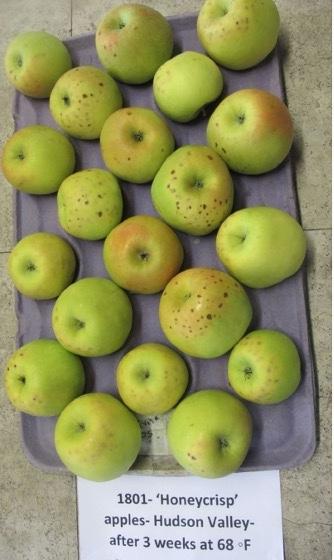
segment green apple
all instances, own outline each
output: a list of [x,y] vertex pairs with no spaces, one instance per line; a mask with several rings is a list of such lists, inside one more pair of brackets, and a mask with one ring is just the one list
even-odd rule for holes
[[172,277],[178,272],[182,264],[184,255],[183,248],[175,232],[166,224],[158,218],[146,215],[136,215],[125,220],[113,229],[105,240],[103,250],[103,258],[106,269],[110,276],[119,286],[134,293],[151,294],[161,291]]
[[173,36],[170,24],[162,14],[148,6],[137,4],[126,4],[114,7],[106,13],[97,27],[96,36],[96,48],[100,62],[113,77],[123,82],[131,84],[142,84],[152,79],[156,70],[172,55],[173,45]]
[[6,142],[3,149],[1,165],[4,176],[12,186],[26,193],[37,195],[42,195],[56,192],[64,179],[73,172],[75,164],[75,154],[72,144],[65,136],[56,130],[44,125],[30,125],[16,131]]
[[106,120],[101,133],[100,142],[102,157],[107,168],[120,178],[127,181],[140,184],[151,181],[164,161],[174,148],[174,138],[167,124],[157,113],[150,109],[139,107],[128,107],[116,111]]
[[79,358],[66,350],[55,340],[48,339],[38,339],[25,344],[15,351],[9,359],[5,371],[5,384],[7,396],[12,404],[18,411],[37,416],[52,416],[57,415],[75,398],[83,393],[85,384],[85,378],[83,366]]
[[57,196],[58,219],[61,226],[66,232],[81,239],[92,240],[104,239],[113,228],[121,221],[123,209],[123,202],[122,193],[117,179],[108,171],[96,168],[91,168],[74,173],[63,181],[58,191]]
[[286,212],[277,208],[260,206],[245,208],[231,214],[219,228],[216,239],[216,247],[218,256],[228,272],[245,285],[254,288],[264,288],[272,286],[295,274],[301,266],[304,260],[306,252],[306,236],[301,226],[296,219]]
[[205,235],[215,230],[230,213],[232,209],[234,192],[232,178],[225,163],[211,147],[200,145],[185,145],[178,149],[166,159],[157,173],[152,184],[151,193],[154,208],[169,225],[177,229],[192,235]]
[[180,402],[171,414],[167,427],[167,438],[171,452],[177,461],[185,470],[194,475],[209,478],[221,477],[237,471],[244,461],[249,450],[252,437],[252,418],[245,405],[235,397],[223,390],[203,390],[191,394]]
[[141,444],[141,432],[139,424],[134,414],[127,409],[124,404],[111,395],[104,393],[89,393],[76,398],[63,410],[58,419],[55,428],[55,447],[60,458],[69,471],[80,477],[99,482],[113,479],[128,471],[138,455]]
[[41,300],[51,299],[57,297],[72,281],[75,273],[76,265],[76,259],[75,254],[70,244],[64,239],[57,234],[46,232],[37,232],[25,236],[16,244],[9,255],[8,264],[8,273],[17,290],[26,297]]
[[206,105],[214,101],[221,94],[223,87],[223,77],[221,72],[217,65],[208,57],[201,53],[193,51],[185,51],[164,63],[157,71],[154,77],[153,84],[153,92],[155,101],[162,112],[172,120],[184,123],[195,119]]
[[225,161],[232,170],[242,173],[253,175],[265,173],[274,169],[285,159],[289,152],[292,144],[294,131],[291,117],[287,107],[279,98],[266,90],[254,89],[241,89],[227,96],[217,107],[209,119],[207,127],[207,137],[208,143]]
[[176,405],[186,390],[189,377],[187,366],[184,360],[173,350],[165,345],[157,343],[145,343],[136,347],[123,356],[117,367],[116,374],[117,388],[121,398],[130,409],[139,414],[144,415],[164,414]]
[[266,329],[261,329],[249,333],[233,348],[228,361],[228,379],[231,386],[238,395],[244,399],[260,404],[273,404],[278,403],[288,398],[296,391],[301,379],[301,371],[299,353],[292,339],[282,332]]
[[242,286],[229,275],[221,271],[211,268],[191,268],[177,274],[167,285],[160,299],[159,316],[161,327],[167,339],[178,349],[191,356],[208,359],[218,357],[228,352],[245,333],[252,318],[252,307],[247,295]]
[[8,80],[17,90],[26,95],[35,98],[48,98],[54,85],[60,76],[72,67],[72,63],[70,53],[64,44],[56,37],[44,31],[31,31],[21,33],[11,40],[5,52],[5,69]]
[[113,353],[122,347],[129,335],[132,325],[132,308],[131,303],[126,293],[112,281],[105,278],[89,277],[77,281],[65,289],[56,301],[52,313],[52,325],[56,338],[67,350],[82,356],[101,356]]
[[197,23],[197,33],[200,42],[210,57],[221,65],[234,70],[241,70],[249,68],[257,64],[265,58],[275,47],[278,37],[280,22],[278,10],[273,0],[205,0],[199,12]]
[[61,76],[52,90],[50,97],[50,111],[57,124],[69,134],[74,137],[85,140],[98,139],[104,123],[110,114],[122,106],[122,96],[118,86],[114,79],[102,70],[93,66],[87,65],[73,68]]

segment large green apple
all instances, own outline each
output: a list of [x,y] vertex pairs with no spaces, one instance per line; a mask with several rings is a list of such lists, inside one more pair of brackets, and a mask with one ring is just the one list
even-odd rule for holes
[[260,404],[272,404],[281,402],[291,396],[296,390],[301,380],[300,363],[299,353],[292,339],[282,332],[266,329],[251,332],[238,342],[231,352],[228,362],[228,379],[231,386],[241,398]]
[[232,170],[242,173],[253,175],[265,173],[277,167],[289,153],[293,139],[293,123],[289,112],[285,104],[276,96],[266,90],[254,89],[241,89],[227,96],[217,107],[209,119],[207,127],[207,135],[208,143],[225,161]]
[[38,339],[25,344],[15,351],[9,359],[5,371],[5,384],[7,395],[10,401],[17,410],[35,416],[52,416],[57,415],[75,398],[83,393],[85,382],[84,369],[79,358],[62,347],[56,340],[48,339]]
[[8,269],[9,275],[18,291],[27,297],[39,300],[56,298],[72,281],[74,276],[76,265],[76,258],[73,250],[70,244],[64,239],[57,234],[45,232],[37,232],[23,237],[14,247],[9,255],[8,264]]
[[276,44],[279,32],[280,20],[277,8],[273,0],[206,0],[200,9],[197,22],[197,33],[200,42],[209,55],[218,63],[233,70],[241,70],[249,68],[259,63],[272,51]]
[[232,179],[225,163],[211,147],[199,145],[185,145],[178,149],[166,159],[157,173],[152,184],[151,193],[153,204],[156,210],[169,225],[177,229],[193,235],[205,235],[215,230],[230,213],[232,209],[234,192]]
[[75,164],[75,154],[72,144],[63,134],[45,125],[30,125],[16,131],[6,142],[3,149],[1,165],[4,176],[12,186],[26,193],[37,195],[42,195],[56,192],[64,179],[73,172]]
[[173,45],[173,36],[170,24],[162,14],[148,6],[137,4],[123,4],[113,8],[105,14],[96,31],[96,47],[98,56],[101,63],[114,78],[123,82],[131,84],[142,84],[152,79],[156,70],[172,55]]
[[203,54],[195,51],[185,51],[164,63],[157,71],[154,77],[153,84],[153,90],[154,98],[160,110],[172,120],[180,122],[188,122],[196,118],[204,107],[213,101],[221,94],[223,87],[223,77],[219,68],[210,58]]
[[168,283],[160,299],[159,316],[161,327],[167,339],[181,351],[192,356],[202,358],[214,358],[222,355],[229,351],[244,334],[252,318],[252,308],[247,295],[242,286],[229,275],[221,271],[212,268],[192,268],[181,272]]
[[5,57],[5,69],[8,80],[17,90],[26,95],[36,98],[48,98],[54,85],[60,76],[72,67],[72,63],[69,51],[62,42],[56,37],[44,31],[30,31],[21,33],[11,40],[6,50]]
[[252,433],[252,418],[245,405],[235,397],[223,390],[203,390],[191,394],[180,402],[170,416],[167,428],[167,438],[171,452],[181,466],[193,475],[210,478],[222,477],[238,470],[245,459],[251,443]]
[[122,96],[119,88],[115,80],[105,72],[94,66],[86,65],[74,68],[68,71],[59,78],[51,92],[49,105],[52,116],[59,126],[72,136],[85,140],[95,139],[99,138],[103,125],[109,115],[122,106]]
[[187,387],[189,375],[186,363],[175,351],[165,345],[157,343],[144,343],[134,348],[123,356],[117,367],[116,373],[117,387],[121,398],[129,408],[139,414],[145,415],[164,414],[177,404]]
[[127,107],[114,112],[106,121],[101,132],[100,143],[102,155],[105,164],[115,175],[124,180],[139,184],[151,181],[164,161],[174,149],[174,137],[166,123],[157,113],[150,109],[141,107]]
[[92,168],[76,172],[65,179],[62,183],[57,194],[57,203],[59,223],[66,232],[78,238],[89,240],[97,240],[105,238],[112,229],[121,221],[123,209],[123,202],[122,193],[117,179],[108,171],[97,168]]
[[107,237],[104,243],[103,256],[105,266],[112,279],[121,287],[135,293],[148,294],[156,293],[162,290],[170,279],[178,272],[182,264],[184,253],[183,248],[175,232],[159,218],[147,215],[136,215],[125,220],[113,229]]
[[58,419],[55,428],[55,447],[60,458],[69,471],[80,477],[99,482],[113,479],[128,471],[138,455],[141,444],[141,431],[136,417],[121,402],[111,395],[104,393],[88,393],[74,400],[63,410]]
[[278,283],[296,273],[303,263],[306,252],[306,236],[300,224],[289,213],[277,208],[260,206],[244,208],[230,215],[219,228],[216,240],[216,246],[218,257],[230,273],[242,283],[253,288],[266,288]]
[[126,293],[112,281],[105,278],[92,277],[79,280],[64,290],[55,303],[52,313],[52,325],[56,338],[67,350],[82,356],[101,356],[115,352],[124,344],[130,332],[132,325],[132,308],[131,303]]

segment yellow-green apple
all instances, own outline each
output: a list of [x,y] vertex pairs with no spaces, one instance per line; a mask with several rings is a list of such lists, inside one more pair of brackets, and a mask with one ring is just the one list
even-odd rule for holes
[[1,165],[4,176],[12,186],[26,193],[37,195],[42,195],[56,192],[64,179],[73,172],[75,164],[75,154],[72,144],[63,134],[54,129],[44,125],[30,125],[16,131],[6,142],[3,149]]
[[307,246],[305,233],[296,219],[286,212],[278,208],[258,206],[242,209],[230,215],[219,228],[216,239],[216,247],[218,256],[228,272],[245,285],[254,288],[264,288],[269,287],[280,282],[296,273],[304,261]]
[[61,226],[67,233],[79,238],[89,240],[97,240],[105,238],[112,229],[121,221],[123,209],[123,200],[121,190],[117,179],[108,171],[97,168],[90,168],[72,174],[63,181],[58,191],[57,196],[58,219]]
[[178,122],[188,122],[196,118],[204,107],[218,98],[222,91],[223,87],[223,77],[219,68],[210,58],[203,54],[195,51],[186,51],[177,55],[163,64],[157,71],[154,77],[153,84],[153,92],[155,101],[161,111],[171,119]]
[[197,23],[197,32],[200,43],[213,60],[225,67],[235,70],[241,70],[249,68],[259,63],[272,51],[276,44],[278,37],[280,22],[278,10],[273,0],[205,0],[199,12]]
[[31,341],[17,349],[9,359],[5,371],[5,384],[7,396],[12,404],[18,411],[37,416],[52,416],[57,415],[75,398],[83,393],[85,384],[84,369],[79,357],[67,351],[56,340],[48,339],[40,339]]
[[55,298],[72,282],[75,273],[76,265],[76,259],[75,254],[70,244],[63,238],[56,234],[49,232],[35,232],[24,237],[16,244],[9,255],[8,264],[8,273],[17,290],[25,296],[31,298],[38,300],[43,300]]
[[172,55],[173,45],[173,36],[170,24],[163,15],[151,7],[139,4],[130,4],[126,3],[115,7],[106,13],[97,27],[96,36],[96,47],[98,56],[101,63],[114,78],[123,82],[131,84],[142,84],[152,79],[156,70]]
[[127,107],[114,112],[106,121],[102,129],[100,140],[101,153],[105,164],[117,177],[127,181],[140,184],[151,181],[164,161],[174,148],[174,137],[166,122],[153,110],[140,107]]
[[160,299],[159,316],[161,327],[167,339],[178,349],[191,356],[202,358],[214,358],[222,355],[229,351],[242,337],[248,327],[252,317],[252,308],[248,297],[242,286],[229,275],[221,271],[211,268],[191,268],[177,274],[167,285]]
[[274,169],[285,159],[289,152],[292,144],[294,131],[291,116],[287,107],[278,97],[267,91],[253,88],[254,89],[241,89],[227,96],[216,108],[209,119],[207,127],[207,137],[208,143],[225,161],[231,169],[240,173],[255,175],[265,173]]
[[61,413],[56,423],[54,436],[56,450],[61,460],[70,472],[80,477],[99,482],[113,479],[128,471],[138,455],[141,444],[141,432],[139,424],[134,414],[126,408],[126,406],[113,396],[105,393],[88,393],[73,400]]
[[273,404],[278,403],[288,398],[296,391],[301,379],[301,370],[299,353],[295,344],[291,338],[282,332],[268,329],[262,329],[250,332],[233,348],[228,361],[228,376],[229,384],[239,396],[246,400],[260,404]]
[[246,406],[238,399],[232,395],[222,390],[202,390],[191,394],[182,400],[172,412],[167,425],[167,438],[171,452],[177,461],[185,470],[194,475],[209,478],[221,477],[237,471],[244,461],[249,450],[252,437],[252,418]]
[[132,305],[127,295],[122,289],[109,279],[97,277],[90,277],[81,279],[67,287],[57,299],[52,312],[52,326],[57,339],[67,350],[82,356],[101,356],[113,353],[122,347],[129,335],[132,325]]
[[99,138],[103,124],[111,113],[121,107],[123,102],[120,90],[115,80],[105,72],[94,66],[86,65],[71,69],[61,76],[52,90],[50,97],[50,111],[57,124],[69,134],[74,137],[85,140],[95,139]]
[[184,253],[182,245],[175,232],[159,218],[147,215],[136,215],[125,220],[113,229],[105,240],[103,250],[103,258],[106,269],[110,276],[119,286],[134,293],[151,294],[161,291],[167,283],[179,270],[183,261]]
[[144,343],[134,348],[122,357],[117,367],[116,374],[117,388],[121,398],[130,409],[139,414],[144,415],[164,414],[176,405],[186,390],[189,377],[187,366],[183,358],[173,350],[164,344],[154,343]]
[[232,179],[226,164],[212,148],[202,145],[186,145],[179,148],[168,157],[157,173],[152,183],[151,194],[153,205],[162,218],[172,227],[192,235],[205,235],[215,230],[230,213],[232,209],[234,192]]
[[72,63],[70,54],[64,43],[52,34],[42,31],[31,31],[21,33],[11,40],[5,52],[5,69],[8,80],[17,90],[26,95],[35,98],[48,98],[54,85],[60,76],[72,67]]

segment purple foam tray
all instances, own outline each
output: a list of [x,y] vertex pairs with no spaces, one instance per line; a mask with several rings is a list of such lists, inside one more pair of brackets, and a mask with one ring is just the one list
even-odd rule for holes
[[[305,463],[312,455],[316,446],[314,376],[311,341],[310,342],[304,267],[293,277],[269,289],[247,289],[254,311],[254,316],[250,329],[269,328],[281,330],[291,336],[300,351],[302,363],[302,382],[296,393],[282,404],[262,406],[246,403],[254,420],[254,434],[250,450],[241,470],[256,470],[293,467]],[[56,195],[33,196],[15,192],[16,224],[16,241],[33,231],[53,231],[70,240],[78,258],[78,278],[93,276],[108,277],[102,262],[102,241],[94,242],[82,241],[66,234],[57,224]],[[86,391],[103,391],[117,394],[114,374],[117,363],[124,354],[139,343],[150,341],[167,343],[158,321],[159,294],[151,296],[130,295],[134,310],[134,323],[130,337],[121,350],[109,356],[84,360],[87,379]],[[247,206],[264,205],[278,207],[298,218],[298,209],[291,162],[289,158],[274,171],[258,177],[233,174],[235,189],[234,210]],[[142,449],[130,472],[156,475],[185,474],[169,453],[165,435],[167,415],[140,418],[143,435]],[[56,418],[40,418],[22,414],[22,442],[27,457],[38,468],[56,472],[67,472],[54,449],[53,435]],[[224,70],[224,96],[242,88],[255,87],[268,90],[284,99],[284,93],[278,53],[274,52],[262,63],[249,71],[237,72]],[[54,337],[51,325],[51,312],[54,301],[34,301],[17,294],[16,307],[18,322],[17,344],[21,345],[39,337]],[[187,392],[208,388],[227,389],[226,372],[227,356],[210,360],[196,359],[184,356],[191,372],[191,380]],[[203,238],[178,233],[185,250],[183,269],[198,266],[223,268],[216,255],[214,245],[215,233]],[[14,117],[16,129],[39,122],[57,128],[49,112],[48,100],[34,100],[16,92],[14,103]],[[124,218],[136,214],[156,214],[150,200],[150,185],[135,185],[121,183],[125,205]],[[175,39],[175,54],[185,50],[203,51],[196,37],[196,16],[170,17]],[[204,145],[207,119],[213,106],[188,125],[167,121],[175,136],[177,146],[191,143]],[[65,41],[71,53],[74,65],[91,64],[100,67],[94,45],[94,35],[90,34]],[[77,158],[77,170],[92,167],[103,167],[98,141],[83,141],[72,139]],[[137,87],[120,84],[125,106],[146,106],[158,111],[153,99],[151,83]]]

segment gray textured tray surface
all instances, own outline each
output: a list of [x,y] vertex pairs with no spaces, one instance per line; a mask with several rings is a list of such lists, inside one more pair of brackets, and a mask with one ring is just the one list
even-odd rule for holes
[[[312,455],[315,448],[314,379],[312,353],[309,335],[305,281],[305,271],[301,270],[293,277],[274,287],[264,290],[247,290],[254,309],[254,318],[250,328],[270,328],[282,330],[293,338],[301,353],[303,380],[296,394],[280,405],[262,406],[247,404],[254,421],[254,435],[250,451],[241,470],[254,470],[291,467],[305,463]],[[57,232],[69,239],[77,254],[79,262],[78,278],[89,276],[107,276],[102,261],[102,242],[84,242],[67,235],[58,227],[55,195],[36,197],[17,192],[15,198],[17,239],[36,230]],[[86,359],[87,391],[104,391],[116,394],[114,375],[115,367],[122,355],[137,344],[146,341],[166,342],[159,326],[157,311],[159,296],[131,296],[134,308],[134,326],[126,345],[117,353],[102,358]],[[298,217],[298,211],[291,165],[289,158],[277,170],[259,177],[233,175],[236,192],[234,210],[247,206],[263,205],[279,207]],[[166,420],[165,416],[141,419],[144,437],[142,451],[131,471],[136,473],[173,474],[184,473],[169,454],[164,433]],[[38,418],[21,414],[22,440],[25,452],[30,461],[39,468],[60,472],[65,470],[56,453],[53,443],[54,418]],[[278,56],[275,52],[256,68],[243,72],[223,71],[225,82],[223,96],[244,87],[257,87],[266,89],[283,98],[283,89]],[[38,337],[54,337],[50,319],[53,301],[35,302],[17,294],[18,346]],[[217,359],[203,360],[186,357],[191,373],[189,392],[205,388],[226,388],[226,356]],[[16,92],[14,103],[14,117],[16,129],[35,123],[43,123],[57,128],[48,110],[48,101],[32,100]],[[206,266],[222,268],[214,251],[214,234],[202,239],[180,234],[186,255],[183,267]],[[122,183],[125,206],[124,217],[140,213],[155,214],[151,204],[149,187]],[[195,29],[195,15],[181,18],[170,18],[175,38],[175,53],[185,50],[202,50],[197,40]],[[206,117],[201,117],[190,124],[169,123],[175,135],[177,146],[189,143],[205,144]],[[90,64],[99,66],[94,47],[94,35],[88,35],[66,41],[75,65]],[[92,167],[104,167],[97,142],[73,140],[77,156],[77,169]],[[151,84],[135,87],[120,84],[125,105],[156,107],[153,100]]]

